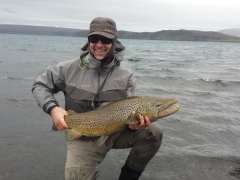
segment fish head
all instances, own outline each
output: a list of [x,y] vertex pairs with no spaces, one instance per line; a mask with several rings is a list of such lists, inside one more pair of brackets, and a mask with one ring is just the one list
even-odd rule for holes
[[146,97],[142,97],[142,100],[136,112],[144,116],[148,116],[151,122],[153,122],[159,119],[173,114],[179,110],[179,106],[177,105],[178,99],[174,98],[166,98],[152,97],[144,96]]

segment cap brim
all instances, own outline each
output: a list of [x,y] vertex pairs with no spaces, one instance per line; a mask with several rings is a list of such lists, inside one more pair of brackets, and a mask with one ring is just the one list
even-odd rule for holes
[[104,36],[110,39],[114,39],[115,35],[104,32],[96,31],[94,32],[93,32],[89,34],[88,35],[88,36],[95,35],[95,34]]

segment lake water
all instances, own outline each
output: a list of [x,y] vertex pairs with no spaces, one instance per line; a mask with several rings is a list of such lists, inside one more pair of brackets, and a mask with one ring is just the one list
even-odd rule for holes
[[[189,42],[142,40],[121,40],[126,48],[126,54],[122,65],[134,72],[137,80],[136,95],[148,95],[164,97],[175,97],[179,99],[180,110],[175,114],[155,122],[161,126],[164,133],[163,141],[160,150],[148,165],[140,180],[229,180],[240,179],[240,64],[240,43]],[[66,141],[63,132],[51,132],[52,121],[49,115],[43,113],[35,101],[31,93],[31,88],[34,80],[46,70],[47,66],[78,57],[82,46],[86,42],[87,38],[42,36],[0,34],[0,163],[0,180],[40,180],[44,179],[63,180],[66,155]],[[121,167],[124,163],[128,154],[129,150],[111,150],[100,166],[99,180],[117,180]],[[63,94],[57,94],[61,106],[64,106]]]

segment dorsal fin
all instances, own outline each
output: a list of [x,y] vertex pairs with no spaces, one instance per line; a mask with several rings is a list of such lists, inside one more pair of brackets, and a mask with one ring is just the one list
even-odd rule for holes
[[67,111],[68,115],[72,115],[77,114],[74,110],[69,110]]

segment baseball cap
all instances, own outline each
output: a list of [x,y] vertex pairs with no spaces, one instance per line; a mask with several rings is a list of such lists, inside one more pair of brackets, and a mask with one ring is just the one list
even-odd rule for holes
[[115,38],[116,35],[117,37],[117,31],[116,24],[112,19],[108,18],[100,17],[96,17],[98,18],[93,19],[91,23],[90,24],[89,32],[88,36],[90,36],[96,34],[104,36],[111,39]]

